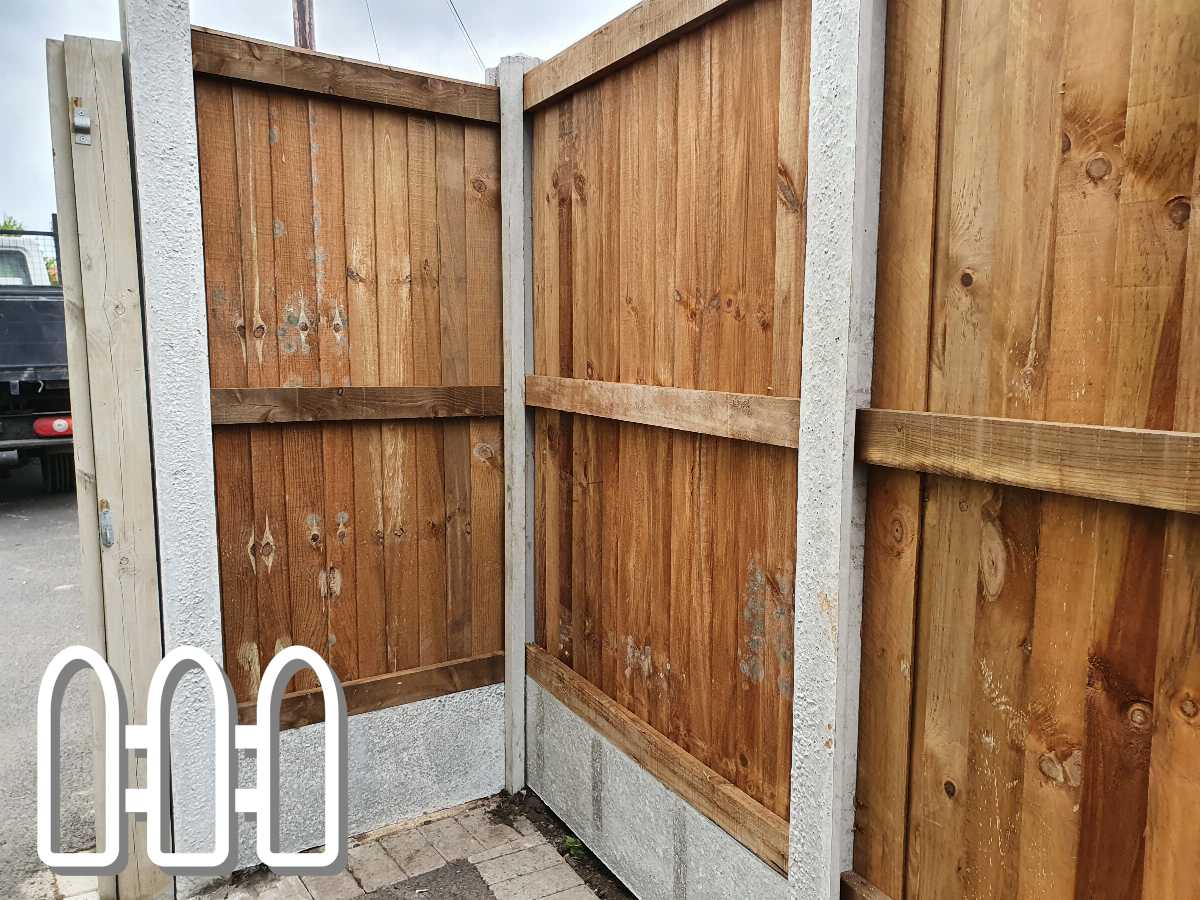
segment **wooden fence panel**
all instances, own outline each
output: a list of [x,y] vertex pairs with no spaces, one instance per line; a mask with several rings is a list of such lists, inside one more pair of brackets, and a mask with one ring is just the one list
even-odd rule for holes
[[[345,683],[352,712],[498,679],[499,668],[486,660],[501,651],[502,476],[499,419],[500,332],[498,134],[495,125],[402,109],[403,97],[389,97],[386,107],[198,73],[196,89],[214,414],[214,439],[227,667],[242,703],[255,699],[259,675],[279,647],[302,643],[322,653]],[[368,93],[377,68],[338,60],[356,78],[357,94]],[[298,695],[288,721],[307,721]],[[294,687],[309,690],[316,682],[303,671]],[[419,668],[411,679],[379,679]],[[297,67],[313,54],[297,54]]]
[[[646,404],[695,401],[699,394],[670,396],[674,387],[725,393],[712,402],[739,403],[731,394],[798,397],[803,243],[804,107],[808,44],[805,5],[756,0],[701,17],[684,33],[543,103],[533,111],[535,376],[652,386],[635,393],[600,384],[586,394],[559,383],[566,395],[612,401],[617,420],[567,411],[568,404],[529,399],[536,411],[536,619],[538,643],[551,655],[779,817],[787,817],[790,777],[795,509],[795,449],[641,424],[656,414]],[[530,72],[527,88],[549,69]]]
[[[1178,761],[1194,749],[1199,565],[1189,543],[1195,516],[931,475],[873,470],[867,545],[856,870],[892,897],[1079,897],[1194,896],[1195,828],[1182,819],[1197,782]],[[1200,11],[1194,3],[1121,0],[1100,16],[1072,0],[1036,4],[913,0],[889,6],[874,404],[895,409],[1160,430],[1196,431],[1193,391],[1200,369],[1195,347],[1195,205],[1200,98]]]

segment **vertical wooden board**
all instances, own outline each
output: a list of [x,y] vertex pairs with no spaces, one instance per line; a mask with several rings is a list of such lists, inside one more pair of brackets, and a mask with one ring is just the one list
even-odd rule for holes
[[[993,255],[990,269],[982,270],[984,284],[990,281],[991,344],[984,410],[987,414],[1034,420],[1044,415],[1046,360],[1053,284],[1054,200],[1061,153],[1061,112],[1062,34],[1066,5],[1062,0],[1047,0],[1034,6],[1013,5],[1008,9],[999,118],[1010,139],[1001,143],[996,154],[997,193],[984,198],[995,207],[994,246],[979,245],[978,252]],[[982,510],[979,590],[973,655],[977,671],[972,701],[969,756],[972,778],[965,828],[968,851],[967,889],[979,896],[1004,896],[1020,875],[1019,854],[1022,784],[1026,771],[1027,717],[1006,707],[1023,710],[1027,702],[1027,680],[1034,615],[1041,496],[1024,490],[994,489]],[[960,275],[959,282],[969,293],[975,288]]]
[[[498,384],[502,379],[499,172],[499,143],[495,128],[467,123],[464,135],[466,176],[466,270],[467,309],[471,324],[469,335],[468,381],[472,384]],[[470,575],[472,614],[472,655],[500,650],[503,646],[503,458],[501,421],[474,419],[470,423],[471,570]]]
[[[346,103],[341,109],[345,242],[346,315],[350,352],[350,382],[357,387],[380,384],[379,314],[377,293],[374,116],[371,107]],[[355,599],[357,616],[357,670],[361,678],[387,673],[387,605],[384,561],[385,525],[383,510],[383,471],[381,423],[369,422],[351,425],[354,502]]]
[[[615,582],[611,586],[614,615],[607,639],[616,645],[615,699],[640,718],[646,719],[648,673],[642,665],[650,636],[644,631],[643,612],[649,606],[646,588],[647,549],[650,542],[649,497],[647,491],[646,450],[647,428],[622,423],[617,426],[619,452],[615,467],[617,474],[615,489],[605,494],[615,507],[604,514],[617,516],[622,533],[613,546],[617,553]],[[646,384],[653,341],[652,298],[643,289],[641,223],[647,217],[653,194],[647,192],[640,163],[644,141],[641,131],[641,105],[647,60],[636,63],[615,75],[618,92],[613,99],[621,113],[617,144],[608,146],[608,152],[618,154],[620,165],[611,197],[616,203],[619,256],[616,285],[618,299],[619,347],[618,367],[610,380]]]
[[[604,381],[618,381],[620,370],[620,274],[626,261],[621,255],[620,234],[620,182],[625,148],[621,146],[620,135],[625,119],[622,113],[618,80],[610,77],[600,83],[600,205],[599,218],[601,261],[597,302],[590,307],[589,353],[592,364],[591,378]],[[601,607],[601,687],[611,696],[615,696],[618,674],[622,670],[625,644],[621,634],[621,599],[618,592],[617,568],[620,544],[619,464],[620,458],[620,428],[617,422],[600,420],[595,423],[600,507],[599,566],[596,576]]]
[[[233,84],[233,108],[238,174],[238,225],[241,235],[241,275],[245,321],[250,331],[246,338],[246,383],[253,388],[271,388],[280,384],[280,356],[278,352],[271,177],[270,108],[266,91]],[[250,443],[251,488],[254,543],[251,547],[257,603],[259,671],[280,649],[292,643],[292,612],[290,608],[287,556],[287,511],[284,505],[283,468],[283,434],[279,427],[252,426],[246,429]]]
[[241,84],[233,84],[232,92],[238,188],[238,212],[243,293],[243,317],[247,331],[244,339],[248,387],[279,386],[276,300],[274,278],[271,153],[268,96],[265,91]]
[[[678,128],[677,110],[679,69],[678,44],[670,44],[657,51],[655,107],[644,103],[642,128],[647,143],[653,138],[653,156],[647,164],[654,168],[653,233],[646,236],[646,244],[651,249],[651,260],[644,274],[653,320],[651,376],[652,384],[670,386],[673,381],[675,282]],[[650,722],[659,732],[678,739],[672,702],[674,691],[675,631],[674,618],[685,616],[672,591],[673,479],[672,449],[674,433],[657,429],[650,432],[648,465],[654,474],[649,555],[651,668],[654,674],[650,694]]]
[[[558,322],[561,307],[558,293],[561,282],[559,276],[559,143],[558,124],[561,107],[571,108],[568,99],[564,104],[551,106],[533,116],[532,161],[533,270],[534,320],[533,371],[540,374],[557,374],[559,342]],[[558,658],[561,644],[561,610],[560,581],[557,576],[561,562],[558,521],[562,508],[560,493],[562,486],[556,475],[562,465],[557,456],[558,442],[551,446],[550,433],[560,428],[561,416],[557,411],[538,410],[534,412],[535,502],[534,570],[535,574],[535,629],[537,642]]]
[[[319,319],[320,383],[324,386],[345,386],[351,382],[351,349],[347,313],[346,240],[341,106],[337,102],[313,98],[309,102],[315,293]],[[358,678],[358,629],[355,551],[356,539],[353,427],[348,423],[324,423],[321,427],[324,496],[323,515],[326,526],[325,563],[319,586],[328,612],[328,654],[334,670],[344,682]]]
[[[1121,141],[1125,121],[1132,11],[1132,3],[1115,4],[1104,17],[1093,16],[1077,2],[1067,3],[1063,22],[1062,133],[1050,136],[1061,148],[1053,210],[1053,274],[1042,414],[1050,421],[1102,422],[1109,324],[1115,300],[1113,276]],[[1047,495],[1042,499],[1036,589],[1026,686],[1029,727],[1025,745],[1020,827],[1020,897],[1070,896],[1075,893],[1083,792],[1084,714],[1088,696],[1090,635],[1097,552],[1097,503]]]
[[[594,365],[589,354],[589,341],[596,317],[594,310],[600,301],[602,183],[600,129],[601,97],[599,87],[593,84],[572,95],[577,154],[573,180],[572,257],[574,291],[572,295],[572,378],[594,378]],[[571,587],[576,670],[595,685],[601,686],[602,625],[599,586],[595,576],[599,568],[601,511],[599,501],[596,419],[573,415],[572,455],[571,508],[575,552],[571,556],[572,576]]]
[[[376,229],[376,245],[388,251],[377,255],[377,292],[380,383],[384,385],[415,385],[413,362],[413,275],[409,220],[408,116],[393,110],[374,110]],[[419,521],[416,480],[416,445],[417,423],[382,423],[381,440],[388,670],[397,671],[420,666],[420,594],[418,555]]]
[[[415,384],[440,384],[442,362],[440,281],[443,269],[438,243],[436,138],[435,119],[410,115],[408,156],[410,233],[413,274],[413,375]],[[430,664],[448,659],[446,513],[443,426],[437,423],[416,424],[416,480],[418,511],[418,567],[419,579],[420,665]]]
[[232,88],[229,83],[202,78],[195,84],[198,133],[198,154],[201,176],[201,194],[209,352],[213,365],[212,383],[214,387],[238,387],[247,385],[246,326],[243,309],[241,236],[239,228],[239,186]]
[[[437,243],[440,260],[440,295],[441,361],[440,384],[468,384],[471,321],[467,298],[465,149],[463,124],[439,117],[435,126],[437,197]],[[444,503],[445,507],[447,657],[462,658],[470,655],[473,643],[471,585],[472,564],[471,449],[469,421],[450,419],[443,426]]]
[[238,702],[256,700],[261,670],[255,571],[258,545],[254,531],[253,508],[245,502],[252,493],[252,475],[249,430],[245,425],[214,428],[213,441],[216,481],[216,508],[218,527],[218,545],[226,671]]
[[[1196,841],[1188,839],[1195,829],[1195,810],[1200,797],[1200,782],[1193,762],[1200,756],[1200,621],[1200,524],[1194,516],[1172,515],[1168,518],[1163,585],[1163,596],[1158,639],[1154,706],[1156,711],[1149,780],[1144,897],[1165,895],[1185,884],[1193,884],[1200,859]],[[1186,208],[1176,205],[1179,230],[1186,230],[1189,239],[1182,303],[1179,368],[1175,413],[1175,430],[1200,431],[1200,299],[1200,217],[1195,210],[1200,198],[1200,153],[1193,163],[1193,180]],[[1200,24],[1194,11],[1181,25],[1184,34],[1200,35]]]
[[[272,92],[269,107],[274,225],[275,294],[280,308],[279,342],[280,376],[283,386],[307,386],[320,384],[319,319],[315,296],[314,245],[308,104],[304,98]],[[328,657],[328,614],[321,588],[325,566],[323,465],[313,465],[323,457],[320,425],[289,426],[282,432],[282,464],[287,532],[274,540],[286,540],[292,640]],[[315,676],[304,670],[296,676],[295,687],[302,689],[316,686]]]
[[[712,22],[712,132],[718,154],[712,175],[716,188],[719,211],[708,227],[716,236],[714,295],[704,309],[701,337],[700,385],[711,390],[740,391],[745,381],[745,260],[748,226],[748,155],[751,138],[743,118],[749,87],[740,49],[745,40],[749,21],[744,7]],[[739,558],[741,523],[737,503],[743,499],[737,481],[740,475],[737,445],[727,440],[711,441],[712,510],[702,517],[711,533],[712,556],[707,560],[711,581],[710,679],[713,709],[710,765],[739,787],[745,783],[745,771],[738,771],[740,718],[747,704],[741,703],[738,663],[740,597],[746,570]]]
[[[706,251],[706,225],[713,211],[710,162],[711,142],[711,42],[709,28],[686,34],[679,43],[677,134],[693,136],[679,143],[676,164],[676,258],[674,263],[672,381],[675,387],[699,388],[699,360],[703,311],[709,299],[711,257]],[[674,738],[696,757],[705,759],[711,735],[710,720],[708,633],[711,582],[705,578],[702,563],[705,557],[701,513],[704,439],[695,434],[671,433],[671,473],[672,523],[671,542],[671,595],[682,600],[679,610],[672,609],[672,635]]]
[[310,140],[307,100],[300,96],[272,91],[269,104],[273,222],[276,299],[279,318],[278,333],[281,386],[311,386],[320,384],[318,335],[319,314],[316,306],[313,262],[314,244],[309,146]]
[[[239,84],[233,86],[233,107],[237,160],[238,200],[244,316],[248,329],[246,356],[247,384],[252,387],[279,386],[279,354],[273,230],[272,153],[269,98],[265,91]],[[248,428],[255,544],[252,548],[257,604],[257,654],[260,670],[280,648],[291,645],[292,640],[283,458],[283,432],[278,426],[253,426]]]
[[[574,209],[577,143],[574,121],[574,102],[569,99],[559,105],[558,162],[556,172],[558,212],[557,261],[558,283],[557,291],[558,309],[556,320],[558,347],[549,351],[557,357],[551,373],[563,376],[572,375],[574,339]],[[573,442],[575,427],[573,415],[557,415],[555,427],[547,433],[556,439],[551,451],[557,463],[549,473],[557,478],[558,509],[557,566],[557,584],[559,640],[558,657],[568,664],[574,664],[576,618],[572,590],[574,543],[572,531],[573,513]]]
[[[970,768],[983,734],[972,734],[972,706],[961,695],[969,683],[973,694],[985,686],[987,676],[975,662],[977,605],[984,509],[990,495],[984,485],[930,479],[920,586],[918,646],[924,649],[917,673],[917,722],[915,726],[908,889],[917,896],[957,895],[976,888],[969,868],[974,862],[966,831],[990,786],[987,772]],[[998,361],[989,359],[997,202],[997,150],[992,123],[1000,117],[1008,14],[1003,5],[961,0],[946,11],[941,153],[952,162],[939,170],[937,230],[933,278],[933,329],[940,339],[930,358],[930,410],[981,414],[986,408],[990,370]]]
[[[1110,329],[1104,422],[1135,427],[1170,428],[1174,425],[1188,234],[1175,219],[1177,197],[1190,193],[1194,174],[1200,73],[1195,56],[1196,12],[1191,3],[1133,3],[1128,103],[1123,143],[1124,165],[1119,199],[1116,250],[1117,300]],[[1099,516],[1100,563],[1095,588],[1090,671],[1084,759],[1084,793],[1077,893],[1089,891],[1099,896],[1135,896],[1142,892],[1152,730],[1150,724],[1155,688],[1154,650],[1159,638],[1158,621],[1163,600],[1164,514],[1103,504]]]
[[337,101],[313,98],[309,102],[310,162],[312,198],[313,261],[318,331],[321,386],[339,387],[350,384],[350,338],[346,310],[346,237],[343,181],[343,161],[341,108]]
[[[205,246],[205,287],[208,315],[209,354],[213,364],[212,384],[217,387],[238,387],[247,385],[246,332],[243,308],[241,232],[239,228],[239,179],[233,94],[230,84],[203,79],[196,83],[196,94],[203,230]],[[250,450],[248,429],[237,427],[213,431],[214,465],[218,487],[216,500],[225,664],[236,696],[240,701],[255,699],[260,671],[254,565],[256,548],[253,508],[243,501],[251,492]]]
[[[876,293],[872,404],[886,408],[926,410],[931,295],[938,163],[944,0],[905,0],[887,5],[880,217]],[[854,869],[891,897],[903,896],[907,837],[917,581],[922,522],[920,474],[877,469],[869,473],[865,545],[858,759],[854,856]],[[778,237],[777,273],[784,273],[782,220]],[[781,140],[786,115],[781,96]],[[789,45],[785,18],[784,49]]]

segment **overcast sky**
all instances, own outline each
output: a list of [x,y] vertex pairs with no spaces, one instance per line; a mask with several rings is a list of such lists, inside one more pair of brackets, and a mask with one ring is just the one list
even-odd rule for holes
[[[46,229],[55,206],[49,132],[44,41],[68,34],[119,39],[118,0],[0,0],[0,57],[5,75],[0,82],[0,215],[13,214],[27,229]],[[485,64],[494,66],[501,56],[522,52],[546,59],[634,4],[631,0],[455,0]],[[383,63],[463,79],[482,81],[483,76],[445,0],[369,0]],[[192,23],[282,43],[292,43],[291,0],[191,0]],[[365,0],[314,0],[317,49],[354,58],[376,60]]]

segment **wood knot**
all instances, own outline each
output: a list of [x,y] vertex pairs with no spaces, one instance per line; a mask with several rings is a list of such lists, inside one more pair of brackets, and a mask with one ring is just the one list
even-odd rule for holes
[[339,334],[343,329],[342,325],[340,321],[334,321],[331,326],[334,333]]
[[255,327],[253,331],[254,337],[257,339],[262,339],[265,335],[265,325],[262,323],[258,323]]
[[969,269],[964,269],[960,276],[960,283],[965,288],[969,288],[973,286],[974,282],[974,273]]
[[1135,730],[1141,732],[1147,731],[1150,727],[1152,722],[1152,707],[1147,703],[1139,701],[1130,704],[1127,710],[1127,717],[1131,727]]
[[1069,152],[1072,146],[1072,141],[1068,133],[1063,132],[1061,136],[1061,151],[1064,155]]
[[487,189],[487,182],[482,178],[477,176],[472,179],[471,184],[473,189],[477,194],[482,195],[486,193]]
[[943,788],[948,798],[952,799],[956,796],[957,788],[953,781],[948,780],[944,782]]
[[1190,720],[1195,719],[1200,712],[1200,705],[1197,704],[1196,700],[1191,697],[1186,697],[1179,703],[1179,712],[1185,718]]
[[1178,196],[1170,200],[1167,205],[1168,218],[1174,227],[1181,229],[1187,224],[1190,218],[1191,205],[1187,197]]
[[1108,177],[1112,170],[1112,164],[1104,155],[1097,155],[1091,159],[1086,163],[1085,170],[1087,177],[1094,182],[1098,182]]
[[235,330],[240,338],[244,339],[246,335],[246,328],[244,323],[239,322],[236,326]]

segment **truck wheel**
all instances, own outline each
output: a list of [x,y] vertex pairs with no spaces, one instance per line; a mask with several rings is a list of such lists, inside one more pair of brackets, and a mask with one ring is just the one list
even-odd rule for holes
[[44,490],[48,493],[56,493],[74,491],[75,483],[74,459],[72,453],[49,453],[44,455],[41,460],[42,479]]

